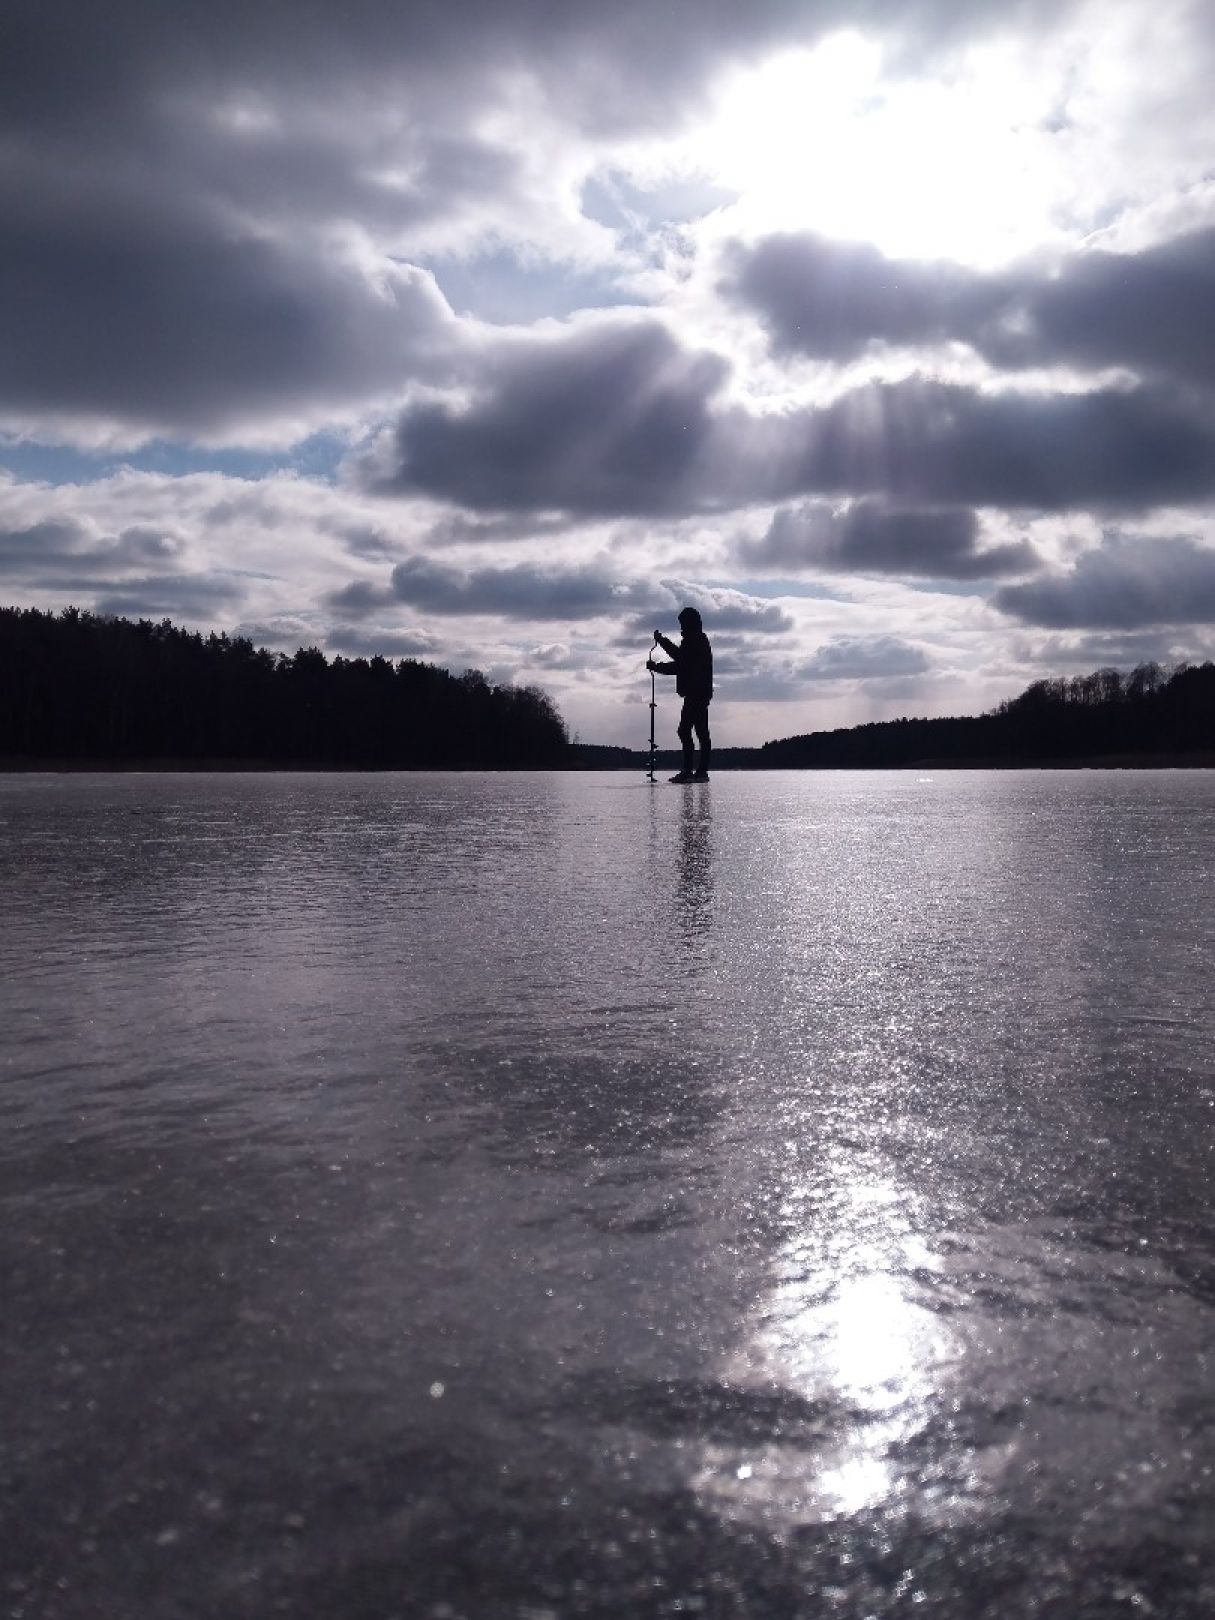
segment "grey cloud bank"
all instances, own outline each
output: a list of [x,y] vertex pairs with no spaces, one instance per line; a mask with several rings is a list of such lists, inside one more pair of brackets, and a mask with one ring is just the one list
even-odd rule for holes
[[308,424],[401,385],[403,377],[450,373],[453,348],[446,306],[423,271],[386,266],[376,280],[333,254],[303,254],[246,224],[243,228],[208,216],[206,206],[114,187],[99,197],[88,187],[32,193],[12,178],[0,187],[0,414],[15,422],[60,411],[75,419],[134,432],[205,437],[256,434],[278,418],[299,438]]
[[218,612],[229,612],[244,599],[245,590],[240,581],[229,577],[180,574],[160,574],[125,580],[120,588],[102,592],[96,599],[95,608],[97,613],[138,618],[184,617],[192,622],[213,617]]
[[891,260],[869,244],[834,242],[810,233],[773,235],[747,248],[736,244],[727,252],[722,291],[760,316],[776,350],[840,361],[854,358],[875,342],[921,349],[953,342],[969,345],[1000,370],[1065,364],[1091,370],[1126,367],[1144,377],[1215,383],[1215,229],[1203,229],[1137,252],[1110,252],[1090,247],[1066,256],[1052,273],[1023,269],[982,275],[952,263]]
[[417,492],[485,511],[574,512],[583,516],[662,514],[690,511],[713,499],[706,454],[715,426],[709,403],[726,378],[729,366],[718,356],[687,351],[658,321],[641,320],[628,324],[614,322],[528,342],[510,342],[486,353],[475,401],[463,409],[425,403],[406,410],[398,424],[389,465],[378,458],[364,466],[367,486],[381,493]]
[[[994,0],[979,0],[963,9],[944,8],[934,0],[753,0],[744,8],[729,0],[620,0],[609,8],[594,0],[449,0],[441,7],[380,0],[347,0],[340,8],[322,0],[212,0],[203,12],[163,6],[156,0],[117,0],[103,8],[82,7],[70,0],[12,0],[5,13],[5,50],[0,59],[0,102],[23,127],[94,127],[101,114],[108,139],[131,138],[155,114],[157,99],[170,89],[215,95],[227,87],[275,87],[297,98],[328,88],[407,92],[431,118],[453,103],[462,108],[520,76],[573,126],[616,134],[662,126],[702,94],[706,80],[723,62],[751,60],[780,45],[807,45],[840,26],[868,27],[886,33],[907,66],[1006,23],[1008,9]],[[1021,4],[1018,18],[1044,29],[1070,9],[1041,0]]]
[[965,580],[1028,572],[1038,563],[1037,555],[1025,541],[979,549],[978,515],[968,507],[908,509],[890,508],[875,500],[861,499],[840,510],[819,503],[777,512],[765,536],[738,546],[739,559],[749,567],[779,572],[809,569],[840,572],[871,572]]
[[935,5],[757,2],[743,9],[722,0],[625,0],[606,9],[598,0],[466,0],[439,8],[366,0],[339,7],[316,0],[216,0],[204,12],[139,0],[92,8],[60,0],[16,0],[5,9],[0,44],[0,337],[5,349],[0,411],[23,427],[59,414],[70,430],[218,437],[288,432],[442,371],[446,307],[408,255],[467,249],[482,235],[509,239],[515,220],[523,238],[559,206],[557,193],[545,197],[522,136],[486,136],[487,112],[500,108],[509,121],[521,93],[541,119],[592,143],[678,123],[723,67],[756,60],[775,46],[812,43],[842,24],[865,23],[926,53],[1001,21],[998,6],[976,6],[949,22]]
[[773,235],[747,247],[734,243],[726,249],[721,291],[760,316],[777,351],[802,353],[837,361],[851,360],[875,342],[921,347],[964,336],[978,328],[998,305],[998,287],[956,265],[893,262],[870,244],[838,242],[809,233]]
[[789,462],[785,476],[791,492],[878,493],[902,501],[1061,511],[1081,508],[1140,510],[1157,503],[1202,500],[1215,491],[1215,420],[1196,403],[1155,387],[1107,388],[1085,393],[1052,393],[1044,390],[993,392],[915,378],[899,383],[870,385],[848,394],[829,407],[786,419],[780,430]]
[[1162,539],[1111,535],[1101,547],[1082,554],[1069,572],[1001,588],[994,597],[995,606],[1027,623],[1052,628],[1136,630],[1146,626],[1215,625],[1215,551],[1184,538]]
[[161,530],[134,525],[109,534],[69,517],[38,522],[23,528],[0,529],[0,588],[45,599],[52,597],[91,600],[97,612],[142,616],[184,614],[194,620],[227,610],[242,599],[245,585],[228,570],[206,574],[181,567],[182,544]]
[[791,659],[783,655],[756,657],[753,650],[726,645],[714,662],[729,692],[740,701],[788,704],[808,695],[847,686],[872,692],[874,688],[907,690],[909,682],[931,670],[931,662],[923,649],[899,636],[836,636],[818,646],[808,658]]
[[920,377],[856,388],[831,404],[758,417],[737,407],[713,409],[727,369],[717,357],[685,351],[657,324],[576,332],[514,349],[503,363],[486,365],[487,387],[467,408],[420,404],[404,412],[390,447],[361,464],[364,486],[381,493],[421,494],[490,511],[669,516],[728,510],[805,495],[882,496],[905,505],[970,505],[1060,511],[1084,507],[1122,511],[1202,499],[1215,492],[1215,420],[1195,402],[1157,387],[1104,388],[1085,393],[1017,390],[994,393]]
[[624,612],[656,597],[653,588],[634,583],[621,583],[595,568],[556,570],[526,564],[463,570],[436,563],[423,556],[413,556],[396,565],[391,574],[391,588],[396,598],[418,608],[445,615],[488,614],[517,619],[546,620],[579,620]]
[[930,667],[924,651],[893,635],[874,638],[840,637],[825,644],[797,667],[796,674],[803,680],[824,681],[888,679],[922,673]]

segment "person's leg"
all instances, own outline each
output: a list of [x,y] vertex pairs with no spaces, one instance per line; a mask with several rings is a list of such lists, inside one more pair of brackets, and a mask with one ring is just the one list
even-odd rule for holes
[[695,732],[699,742],[700,752],[697,774],[707,776],[710,768],[712,747],[708,715],[708,705],[704,704],[700,709],[695,719]]
[[693,706],[684,701],[677,732],[683,752],[683,771],[689,776],[693,773],[694,758],[693,728],[695,717]]
[[713,741],[708,733],[708,703],[685,703],[684,708],[685,723],[689,729],[689,739],[684,746],[685,758],[692,758],[692,731],[697,735],[697,741],[700,746],[700,763],[694,773],[698,776],[708,776],[708,770],[713,749]]

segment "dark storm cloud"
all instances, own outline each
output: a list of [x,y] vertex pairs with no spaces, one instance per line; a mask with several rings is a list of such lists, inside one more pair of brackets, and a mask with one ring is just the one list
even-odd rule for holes
[[925,672],[931,666],[922,650],[895,636],[882,636],[873,638],[840,637],[819,647],[809,659],[796,666],[795,672],[799,679],[817,681],[855,680],[860,681],[901,677]]
[[378,492],[418,492],[482,510],[575,512],[585,516],[685,512],[713,499],[703,459],[714,424],[708,405],[729,371],[720,357],[684,349],[658,321],[644,320],[601,324],[552,337],[502,345],[488,352],[480,395],[464,409],[426,402],[407,409],[398,423],[388,463],[365,464],[366,482]]
[[1215,492],[1215,426],[1200,404],[1158,387],[1107,388],[1077,395],[1019,390],[987,394],[964,386],[915,379],[855,389],[826,408],[795,413],[769,424],[763,451],[776,499],[795,494],[879,494],[899,505],[965,505],[1061,511],[1083,507],[1138,511],[1157,503],[1199,500]]
[[1088,367],[1124,366],[1146,376],[1163,376],[1210,385],[1215,379],[1215,228],[1191,233],[1134,255],[1087,250],[1065,261],[1057,275],[1036,285],[1024,285],[1006,313],[981,331],[975,344],[993,364],[1009,366],[1065,362]]
[[[1103,388],[1075,395],[1035,389],[992,392],[917,378],[856,388],[829,405],[757,417],[740,408],[711,408],[726,372],[719,358],[685,350],[656,321],[596,326],[501,346],[485,353],[482,386],[468,406],[418,405],[405,410],[390,442],[360,466],[362,481],[382,493],[421,493],[489,511],[602,515],[678,515],[787,501],[800,496],[875,496],[897,510],[989,506],[1054,512],[1087,507],[1113,511],[1200,500],[1215,491],[1215,425],[1198,400],[1159,386]],[[1018,547],[985,554],[957,549],[963,520],[954,519],[953,539],[936,535],[936,563],[961,578],[1008,571],[1029,559]],[[896,555],[896,523],[862,522],[840,542],[876,558]],[[932,545],[926,530],[906,520],[910,546]]]
[[[364,479],[379,492],[419,492],[486,511],[604,515],[660,515],[718,509],[803,492],[871,493],[935,503],[971,503],[1061,509],[1086,503],[1130,507],[1203,495],[1212,488],[1212,427],[1194,407],[1160,387],[1097,390],[1081,396],[1031,391],[994,394],[918,379],[855,390],[829,407],[761,419],[712,407],[728,373],[720,357],[685,350],[656,320],[615,321],[486,349],[475,399],[463,407],[429,403],[411,407],[400,419],[388,457],[364,464]],[[1030,560],[1020,547],[983,555],[957,548],[957,528],[917,529],[913,515],[885,522],[864,513],[843,544],[863,550],[872,563],[895,556],[894,529],[902,526],[907,551],[936,542],[938,570],[961,578],[1008,572]]]
[[98,536],[73,518],[45,520],[24,528],[0,531],[0,577],[30,585],[93,585],[98,575],[103,577],[132,568],[142,569],[174,558],[181,548],[178,542],[161,531],[135,526],[111,535]]
[[[361,464],[363,482],[382,493],[421,493],[488,513],[581,516],[690,514],[812,494],[879,495],[893,508],[991,506],[1059,511],[1081,507],[1130,510],[1203,498],[1215,489],[1215,425],[1200,396],[1162,381],[1068,393],[1041,388],[988,391],[916,377],[854,389],[828,406],[759,417],[720,403],[729,368],[721,357],[687,349],[653,317],[622,316],[553,333],[487,343],[466,375],[473,392],[462,404],[418,403],[404,411],[390,440]],[[988,577],[1025,567],[1033,559],[1019,546],[981,553],[966,541],[961,516],[923,523],[908,511],[886,519],[862,507],[850,529],[818,543],[820,562],[857,551],[871,567],[919,569],[921,547],[926,567],[955,578]],[[929,304],[939,333],[950,277],[898,291],[899,313],[881,315],[884,271],[837,324],[849,344],[858,340],[864,312],[887,334],[909,335]],[[987,295],[969,299],[971,336],[998,328],[1007,343],[1014,325],[993,317]],[[866,281],[844,264],[835,280],[842,299]],[[1044,306],[1066,294],[1067,276],[1043,292]],[[794,558],[787,536],[775,534],[772,547]],[[861,264],[883,263],[873,250],[859,250]]]
[[141,103],[168,88],[278,85],[295,91],[337,80],[411,93],[430,112],[449,98],[471,98],[498,78],[532,73],[543,80],[550,99],[586,127],[640,127],[669,114],[670,99],[692,94],[723,54],[760,49],[780,35],[815,36],[823,27],[823,7],[757,0],[743,12],[727,0],[622,0],[608,8],[590,0],[448,0],[444,6],[349,0],[339,8],[322,0],[211,0],[204,11],[165,6],[156,0],[117,0],[103,8],[81,7],[72,0],[17,0],[8,7],[6,65],[0,89],[12,115],[34,125],[48,120],[47,92],[73,92],[59,119],[106,112],[120,121],[136,118]]
[[392,571],[392,588],[396,598],[416,608],[445,615],[486,614],[526,620],[581,620],[633,609],[652,599],[651,588],[632,582],[619,582],[599,570],[590,568],[559,570],[538,565],[522,564],[506,568],[488,567],[464,571],[417,556],[405,560]]
[[1002,588],[994,597],[995,606],[1024,622],[1047,628],[1134,630],[1154,626],[1215,623],[1215,552],[1184,538],[1154,539],[1138,536],[1108,536],[1102,545],[1081,555],[1069,572]]
[[264,115],[269,127],[258,134],[208,116],[204,107],[174,156],[177,177],[199,196],[222,197],[229,206],[256,213],[259,220],[283,226],[332,217],[337,208],[375,229],[400,233],[436,223],[470,206],[477,207],[518,191],[525,181],[519,156],[477,137],[422,127],[394,129],[392,149],[376,134],[365,91],[327,110],[328,117],[312,118],[307,108],[284,98],[252,106]]
[[[694,587],[668,580],[651,583],[609,576],[602,568],[554,568],[538,564],[460,569],[417,555],[399,564],[392,572],[391,598],[418,610],[446,616],[484,614],[526,621],[575,621],[628,614],[631,618],[614,645],[631,646],[638,640],[648,644],[654,625],[669,622],[671,635],[679,634],[672,621],[681,605],[696,604],[701,610],[710,632],[741,631],[751,635],[776,635],[793,629],[793,620],[779,605],[730,590]],[[385,605],[381,592],[360,583],[329,596],[328,602],[347,614],[381,611]]]
[[645,129],[675,121],[724,61],[746,61],[783,44],[808,44],[841,25],[887,31],[901,47],[905,64],[934,59],[952,41],[1033,16],[1046,23],[1071,9],[1055,0],[1023,0],[1014,11],[1005,0],[978,0],[964,8],[923,0],[756,0],[743,7],[734,0],[562,0],[447,0],[443,6],[387,0],[272,0],[210,0],[205,7],[165,6],[161,0],[112,0],[104,6],[81,6],[77,0],[8,0],[0,62],[0,106],[13,125],[119,131],[147,119],[148,109],[191,90],[216,99],[227,88],[279,87],[297,94],[334,82],[407,100],[431,117],[452,102],[480,102],[499,80],[536,79],[548,100],[568,119],[589,130]]
[[1156,662],[1168,666],[1183,662],[1203,662],[1210,658],[1210,647],[1203,648],[1199,639],[1192,639],[1171,629],[1149,629],[1137,631],[1094,632],[1078,635],[1071,631],[1025,638],[1025,644],[1015,647],[1015,656],[1027,666],[1062,673],[1086,673],[1107,666],[1129,671],[1141,663]]
[[435,352],[453,341],[432,286],[401,268],[372,283],[335,254],[334,241],[369,240],[407,254],[418,230],[439,223],[456,234],[422,250],[460,252],[492,223],[490,240],[536,208],[535,181],[521,138],[486,135],[490,114],[527,98],[538,118],[593,138],[676,127],[718,73],[786,44],[810,44],[841,23],[890,31],[929,61],[948,37],[1003,24],[1004,8],[991,0],[954,19],[934,0],[751,0],[615,0],[449,0],[444,6],[395,0],[211,0],[205,7],[152,0],[9,0],[0,22],[0,408],[19,424],[47,420],[182,437],[240,435],[261,422],[322,418],[444,369]]
[[23,528],[0,533],[0,575],[50,574],[65,568],[77,569],[88,548],[89,536],[81,525],[70,519],[42,521]]
[[950,340],[976,328],[1000,300],[997,287],[955,265],[891,261],[872,246],[834,241],[809,233],[770,235],[748,250],[736,245],[728,251],[721,291],[761,316],[775,349],[840,361],[853,358],[874,342],[916,346]]
[[725,680],[731,701],[772,702],[804,698],[807,687],[865,683],[885,691],[927,672],[931,666],[922,649],[894,635],[870,637],[839,636],[820,646],[809,658],[798,660],[756,658],[749,650],[738,653],[728,649],[716,658],[717,671]]
[[740,544],[737,555],[746,566],[777,571],[819,570],[863,573],[868,572],[956,579],[989,578],[1033,569],[1039,559],[1025,541],[978,549],[979,527],[976,513],[969,507],[910,509],[889,507],[874,499],[859,499],[841,511],[822,504],[777,511],[764,537]]
[[763,703],[788,702],[802,699],[805,695],[804,687],[787,664],[774,667],[757,666],[754,659],[736,659],[731,656],[718,656],[715,649],[715,680],[722,687],[723,696],[727,691],[730,703]]
[[348,618],[362,618],[396,601],[396,595],[391,589],[375,585],[359,579],[324,596],[324,603]]
[[125,189],[94,194],[85,187],[30,192],[11,173],[0,179],[0,408],[13,412],[61,410],[184,435],[254,424],[264,415],[342,404],[397,384],[409,370],[427,371],[430,356],[445,345],[445,306],[422,272],[401,269],[379,285],[328,257],[295,254],[249,228],[225,228],[204,209]]
[[183,616],[203,620],[243,599],[247,583],[234,575],[187,572],[180,567],[181,542],[159,529],[135,524],[111,534],[99,534],[70,516],[0,532],[0,582],[25,590],[53,590],[57,596],[102,613],[139,617]]
[[334,533],[345,549],[353,555],[368,560],[386,560],[397,554],[399,549],[382,530],[364,523],[335,525]]
[[1011,369],[1067,364],[1084,369],[1127,368],[1145,377],[1215,383],[1215,228],[1188,234],[1138,253],[1113,253],[1088,249],[1069,255],[1050,275],[1025,270],[982,275],[951,264],[889,259],[872,246],[832,241],[813,234],[773,235],[746,249],[737,245],[728,250],[721,288],[729,298],[755,311],[767,329],[774,349],[838,361],[853,359],[873,343],[920,347],[952,342],[968,344],[998,368]]
[[559,517],[511,514],[486,518],[454,512],[431,525],[428,531],[428,542],[433,546],[443,546],[515,540],[530,540],[567,533],[572,526],[571,520]]
[[94,604],[97,613],[131,617],[184,617],[188,619],[209,619],[243,598],[245,587],[240,581],[230,578],[184,574],[124,580],[121,585],[99,594]]

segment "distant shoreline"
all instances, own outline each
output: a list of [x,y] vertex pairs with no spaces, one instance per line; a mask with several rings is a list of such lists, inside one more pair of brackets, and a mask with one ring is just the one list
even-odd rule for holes
[[[59,614],[0,606],[0,771],[6,774],[348,772],[555,770],[646,772],[651,752],[635,745],[574,741],[550,697],[539,688],[495,684],[472,668],[461,674],[413,659],[346,659],[303,646],[292,656],[255,647],[250,640],[68,609]],[[1215,765],[1215,661],[1199,665],[1142,663],[1126,674],[1107,667],[1083,676],[1043,678],[985,714],[898,718],[771,739],[757,746],[720,746],[712,751],[713,770],[947,770],[1208,769]],[[669,735],[651,763],[666,776],[681,768],[684,758]]]
[[[468,765],[363,766],[351,764],[301,761],[157,758],[153,759],[77,760],[34,758],[0,758],[0,775],[177,774],[357,774],[361,775],[443,773],[448,774],[502,774],[514,772],[587,774],[601,771],[616,774],[645,773],[648,761],[644,755],[636,761],[590,765],[578,763],[536,766]],[[714,775],[784,771],[798,774],[947,771],[1098,770],[1215,769],[1215,752],[1148,755],[1115,755],[1066,758],[1030,758],[928,759],[888,764],[773,766],[722,761],[714,766]],[[671,761],[659,759],[655,767],[662,773],[675,767]]]
[[523,770],[529,771],[578,770],[578,766],[475,764],[362,765],[347,762],[217,759],[182,759],[168,758],[100,760],[74,760],[31,758],[0,758],[0,775],[47,774],[351,774],[418,774],[428,772],[498,774]]

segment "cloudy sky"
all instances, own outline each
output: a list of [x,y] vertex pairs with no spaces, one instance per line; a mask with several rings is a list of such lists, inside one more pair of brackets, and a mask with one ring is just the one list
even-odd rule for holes
[[548,689],[583,740],[645,742],[649,630],[700,606],[718,658],[717,741],[738,743],[899,714],[975,712],[1044,674],[1213,654],[1215,629],[1215,19],[1208,6],[1165,0],[486,0],[7,0],[0,31],[0,603],[82,607],[242,632],[269,646],[429,659]]

